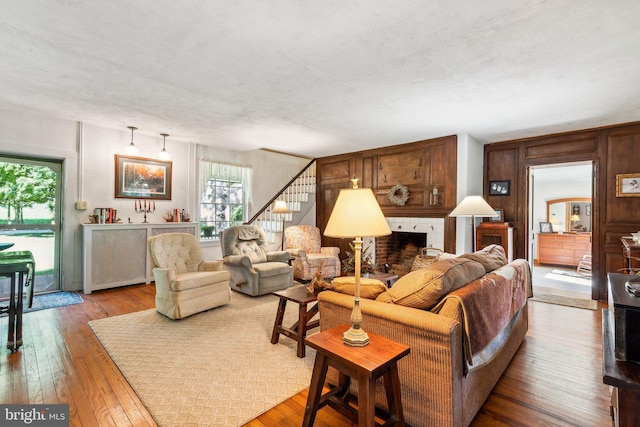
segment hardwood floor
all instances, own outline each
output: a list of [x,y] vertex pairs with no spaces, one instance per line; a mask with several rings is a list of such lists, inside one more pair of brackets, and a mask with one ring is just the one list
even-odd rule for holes
[[[82,304],[30,313],[24,316],[24,346],[16,353],[0,349],[0,403],[69,403],[72,426],[156,426],[155,422],[107,354],[87,324],[90,320],[152,308],[154,304],[154,285],[137,285],[83,295],[85,300]],[[611,424],[608,400],[608,387],[602,383],[601,312],[531,301],[529,305],[530,319],[529,331],[525,341],[471,425],[476,426],[606,426]],[[251,427],[276,426],[300,426],[307,395],[306,389],[245,425]],[[326,406],[319,412],[314,425],[318,427],[351,427],[351,422]],[[0,319],[0,336],[4,343],[7,327],[7,317]]]

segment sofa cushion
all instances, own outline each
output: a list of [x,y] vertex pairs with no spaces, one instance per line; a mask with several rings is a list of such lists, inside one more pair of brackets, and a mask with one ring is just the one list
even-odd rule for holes
[[488,273],[508,264],[508,263],[503,246],[493,244],[473,253],[464,254],[459,256],[461,257],[470,259],[480,263],[485,268],[485,272]]
[[[360,278],[360,298],[374,299],[387,290],[387,286],[380,280],[369,278]],[[333,279],[332,283],[332,290],[345,294],[351,295],[355,294],[355,276],[341,276]]]
[[436,305],[440,300],[450,292],[463,286],[477,279],[485,274],[485,270],[482,264],[467,258],[458,258],[440,260],[427,267],[410,272],[396,281],[392,287],[377,297],[376,301],[396,304],[421,309],[429,309]]

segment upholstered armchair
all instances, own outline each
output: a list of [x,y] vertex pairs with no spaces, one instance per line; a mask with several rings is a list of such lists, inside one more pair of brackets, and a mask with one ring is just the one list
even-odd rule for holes
[[221,244],[224,266],[230,273],[230,285],[232,289],[253,296],[262,295],[293,286],[292,267],[288,264],[290,256],[289,251],[269,251],[265,234],[261,227],[253,225],[243,225],[226,228],[222,233]]
[[186,233],[165,233],[147,238],[152,270],[155,281],[156,293],[155,302],[157,311],[172,319],[180,319],[196,313],[227,304],[230,300],[230,290],[229,285],[230,273],[223,269],[222,261],[208,262],[204,260],[198,240],[194,235]]
[[313,279],[318,270],[322,272],[322,278],[327,279],[331,279],[340,276],[341,263],[339,257],[340,248],[336,247],[321,247],[321,237],[319,228],[311,225],[298,225],[285,228],[285,241],[286,247],[294,259],[293,266],[295,279],[306,281]]

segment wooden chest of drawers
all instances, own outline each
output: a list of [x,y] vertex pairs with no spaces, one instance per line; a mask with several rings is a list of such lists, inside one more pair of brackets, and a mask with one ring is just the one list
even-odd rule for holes
[[558,234],[556,233],[540,233],[538,236],[538,260],[540,264],[548,264],[570,266],[577,266],[583,255],[591,255],[591,233],[585,233],[578,234],[568,233]]

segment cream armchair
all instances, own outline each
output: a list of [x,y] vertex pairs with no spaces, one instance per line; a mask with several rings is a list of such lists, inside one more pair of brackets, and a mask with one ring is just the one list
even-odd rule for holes
[[253,296],[262,295],[293,286],[293,279],[292,268],[288,263],[290,256],[289,251],[279,251],[269,252],[264,231],[260,227],[253,225],[243,225],[226,228],[222,233],[221,244],[224,266],[230,273],[230,285],[232,289]]
[[223,269],[222,261],[208,262],[204,260],[198,240],[194,235],[186,233],[165,233],[148,238],[148,244],[150,259],[156,287],[156,310],[162,314],[172,319],[180,319],[196,313],[227,304],[230,300],[230,290],[229,285],[230,273]]
[[294,278],[305,281],[312,280],[317,272],[321,271],[323,279],[330,279],[340,276],[341,262],[339,258],[340,248],[336,247],[321,247],[321,237],[319,227],[308,225],[298,225],[285,228],[285,241],[286,247],[294,259],[293,265],[294,269]]

